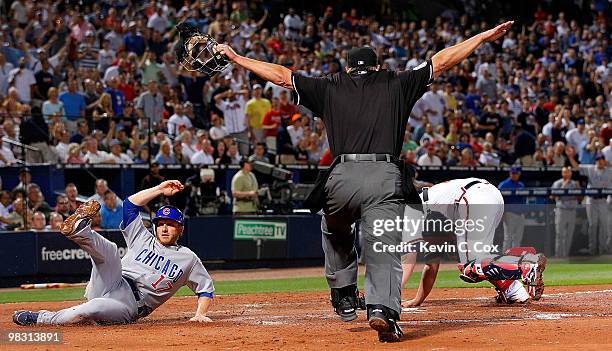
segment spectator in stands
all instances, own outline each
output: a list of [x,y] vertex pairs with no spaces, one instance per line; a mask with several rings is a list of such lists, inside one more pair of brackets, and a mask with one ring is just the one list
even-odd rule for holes
[[262,127],[264,131],[265,140],[268,150],[272,150],[276,151],[276,139],[277,131],[281,124],[281,119],[282,113],[280,109],[280,102],[278,98],[273,98],[271,104],[271,108],[265,115],[262,122]]
[[216,113],[212,112],[211,122],[213,125],[210,129],[209,134],[210,132],[210,137],[213,142],[217,142],[222,139],[226,136],[230,134],[229,133],[227,129],[223,124],[223,119],[219,117]]
[[245,112],[245,106],[246,102],[245,97],[248,96],[248,90],[240,90],[235,92],[231,90],[228,90],[224,92],[214,96],[216,106],[223,114],[225,126],[230,135],[240,142],[240,150],[241,154],[248,155],[249,150],[248,137],[248,123]]
[[[522,246],[521,245],[524,232],[525,221],[523,213],[524,211],[523,206],[526,202],[524,196],[513,195],[509,196],[504,196],[505,209],[503,219],[504,234],[503,247],[504,251],[509,248]],[[525,188],[525,186],[520,180],[521,172],[521,168],[517,166],[513,166],[510,171],[510,176],[498,185],[498,190],[513,190]]]
[[573,146],[576,148],[580,148],[582,144],[588,140],[588,135],[586,131],[584,118],[583,120],[582,118],[577,121],[577,127],[568,131],[565,136],[565,138],[568,144]]
[[42,212],[46,216],[53,211],[50,205],[46,202],[42,193],[38,186],[34,186],[29,188],[28,193],[28,203],[29,209],[35,212]]
[[232,143],[228,146],[226,154],[228,162],[230,163],[224,163],[222,160],[221,164],[232,164],[236,165],[240,164],[240,162],[242,158],[239,152],[238,151],[238,144],[236,143]]
[[10,213],[11,201],[11,194],[7,191],[0,191],[0,230],[6,229],[7,219]]
[[261,84],[254,84],[252,88],[253,97],[246,103],[246,111],[249,127],[249,131],[251,135],[250,141],[256,143],[264,141],[264,134],[262,126],[262,123],[265,116],[271,109],[271,101],[261,96],[263,91]]
[[167,140],[165,140],[161,142],[159,152],[156,156],[154,161],[160,164],[174,164],[176,163],[176,159],[174,157],[171,152],[171,143]]
[[420,166],[441,166],[442,162],[439,157],[435,154],[435,147],[433,143],[429,142],[426,147],[426,153],[419,157],[416,163]]
[[121,164],[130,164],[135,163],[127,154],[122,152],[121,142],[117,139],[113,139],[110,143],[109,148],[110,146],[110,153],[108,156],[108,160],[110,163]]
[[297,114],[293,115],[291,120],[292,124],[287,127],[287,131],[291,139],[291,142],[294,147],[297,147],[298,143],[304,138],[303,118],[301,114]]
[[481,165],[486,166],[500,166],[500,157],[494,152],[492,144],[490,142],[486,142],[483,146],[484,148],[483,152],[480,154],[479,161]]
[[[576,221],[576,210],[578,202],[578,197],[574,196],[550,196],[556,202],[555,215],[555,230],[556,234],[555,241],[555,255],[561,257],[568,257],[570,253]],[[576,181],[572,180],[572,167],[563,167],[561,172],[562,178],[554,182],[551,187],[553,189],[580,189],[580,184]]]
[[32,222],[30,228],[37,231],[42,231],[46,229],[46,221],[45,216],[42,212],[36,211],[37,212],[33,212],[32,218]]
[[200,143],[200,150],[194,153],[190,160],[192,164],[196,165],[197,164],[215,164],[214,160],[212,156],[212,148],[208,139],[203,139]]
[[84,164],[85,162],[82,157],[81,152],[80,145],[76,143],[71,143],[68,148],[68,156],[66,160],[67,165],[68,164]]
[[150,80],[147,84],[147,90],[138,96],[136,106],[138,114],[140,118],[146,118],[150,120],[153,126],[159,126],[162,120],[164,109],[163,97],[159,92],[157,82],[154,80]]
[[0,130],[0,166],[10,166],[16,163],[17,161],[10,147],[4,143],[2,139],[3,138],[3,134]]
[[27,167],[22,167],[24,168],[20,168],[18,175],[19,182],[17,186],[15,186],[12,190],[13,193],[19,190],[24,191],[26,191],[29,185],[36,184],[32,182],[32,175],[30,169]]
[[232,177],[231,188],[233,199],[233,215],[251,215],[256,214],[258,206],[258,192],[259,186],[256,178],[252,172],[252,163],[247,159],[242,159],[240,162],[240,170]]
[[104,195],[104,201],[102,205],[100,210],[101,218],[101,227],[104,229],[118,229],[122,219],[123,208],[121,203],[117,202],[117,195],[111,191],[107,190]]
[[110,77],[106,82],[107,86],[103,91],[111,96],[112,108],[115,116],[119,116],[123,115],[124,111],[123,110],[126,104],[126,98],[123,92],[119,88],[119,81],[117,77]]
[[92,129],[101,131],[105,134],[109,132],[111,121],[115,116],[115,114],[112,105],[112,99],[110,93],[103,93],[98,100],[95,105],[92,111],[92,115],[91,124]]
[[92,196],[87,199],[89,200],[93,200],[97,201],[100,205],[103,205],[104,201],[104,197],[107,191],[109,191],[108,184],[108,182],[104,179],[100,178],[95,181],[95,192]]
[[184,107],[181,103],[174,105],[174,114],[169,118],[168,123],[168,134],[172,137],[178,137],[181,128],[192,129],[193,127],[191,121],[184,113]]
[[83,203],[79,198],[78,190],[75,184],[73,183],[68,183],[65,188],[65,193],[67,198],[69,202],[69,208],[71,213],[74,213],[79,206]]
[[0,53],[0,96],[6,96],[8,92],[9,84],[9,75],[11,71],[12,71],[14,67],[12,63],[7,61],[5,55],[2,53]]
[[34,72],[27,67],[26,57],[21,57],[18,61],[18,67],[10,71],[8,75],[8,80],[9,86],[14,86],[17,92],[19,101],[25,104],[30,104],[31,100],[31,95],[32,87],[36,82]]
[[[265,147],[266,143],[260,142],[256,144],[253,155],[249,156],[249,161],[253,162],[256,161],[267,163],[271,163],[270,162],[269,158],[265,155]],[[317,161],[318,163],[318,158]]]
[[70,139],[70,143],[75,143],[79,144],[83,142],[83,139],[89,135],[89,129],[87,121],[84,119],[80,119],[76,122],[77,126],[77,131],[75,135],[74,133]]
[[42,113],[45,120],[47,124],[52,117],[60,117],[66,119],[64,109],[63,102],[58,99],[58,92],[56,87],[50,87],[47,94],[48,100],[45,101],[42,106]]
[[86,148],[87,152],[82,160],[86,163],[93,164],[108,163],[109,158],[108,154],[104,151],[99,150],[98,144],[98,140],[93,137],[88,139],[85,143],[86,143]]
[[9,228],[16,229],[24,226],[24,217],[26,209],[25,200],[18,198],[13,201],[12,207],[13,211],[4,219],[6,223]]
[[45,228],[45,230],[54,231],[59,231],[61,225],[65,219],[60,214],[56,212],[52,212],[49,216],[49,223]]
[[62,215],[63,220],[67,219],[70,215],[74,213],[75,212],[70,209],[70,203],[66,195],[60,195],[56,196],[56,202],[55,213],[58,213],[61,217]]
[[68,131],[74,133],[77,129],[77,120],[81,118],[85,117],[85,110],[86,106],[84,96],[77,91],[77,84],[78,84],[76,79],[71,79],[73,80],[68,81],[68,89],[65,93],[60,94],[59,99],[63,104],[64,109],[66,117],[66,123]]
[[172,143],[172,154],[175,159],[177,165],[178,164],[187,165],[185,164],[190,164],[190,158],[187,158],[182,152],[182,145],[180,140],[177,140]]

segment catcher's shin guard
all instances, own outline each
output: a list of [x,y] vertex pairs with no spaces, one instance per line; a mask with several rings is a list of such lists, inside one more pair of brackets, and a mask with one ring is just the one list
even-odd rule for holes
[[464,265],[459,266],[461,273],[460,278],[465,281],[470,283],[474,283],[486,280],[492,281],[515,280],[521,280],[527,288],[529,294],[533,300],[539,300],[543,294],[544,286],[542,275],[546,265],[546,257],[542,254],[525,253],[521,256],[507,255],[498,256],[492,259],[487,258],[482,260],[478,263],[474,260],[468,262]]

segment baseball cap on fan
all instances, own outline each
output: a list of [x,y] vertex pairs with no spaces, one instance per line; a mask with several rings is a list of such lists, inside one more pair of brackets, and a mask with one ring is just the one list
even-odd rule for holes
[[372,67],[377,65],[378,61],[377,56],[373,48],[365,46],[363,47],[355,48],[351,49],[348,53],[348,67],[352,68],[363,67]]

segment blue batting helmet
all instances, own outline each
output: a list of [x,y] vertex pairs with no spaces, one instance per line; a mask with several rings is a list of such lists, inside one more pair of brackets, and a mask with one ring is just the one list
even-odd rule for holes
[[170,205],[165,205],[158,209],[156,213],[155,218],[152,220],[154,224],[159,220],[164,218],[173,220],[181,225],[184,225],[184,219],[183,215],[181,211],[175,207]]

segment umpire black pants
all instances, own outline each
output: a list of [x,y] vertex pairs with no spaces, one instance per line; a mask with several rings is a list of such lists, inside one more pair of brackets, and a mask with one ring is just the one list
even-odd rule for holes
[[388,220],[395,221],[398,217],[403,218],[404,208],[400,171],[394,163],[382,162],[348,162],[338,164],[329,175],[325,186],[326,200],[322,222],[323,249],[325,254],[325,263],[326,277],[330,288],[339,288],[357,283],[357,255],[354,234],[350,226],[359,219],[363,238],[362,254],[366,265],[365,286],[365,294],[366,304],[381,304],[400,313],[401,282],[402,272],[400,253],[390,252],[378,252],[386,245],[399,245],[402,239],[402,233],[394,226],[393,230],[384,231],[380,224]]

